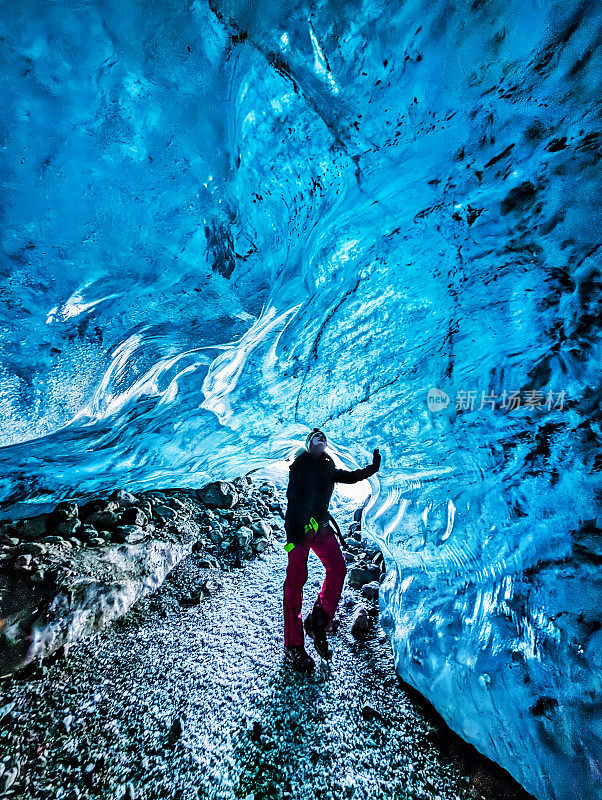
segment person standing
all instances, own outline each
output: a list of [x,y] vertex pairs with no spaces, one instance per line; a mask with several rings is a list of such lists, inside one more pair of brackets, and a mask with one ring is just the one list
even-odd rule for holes
[[[288,564],[283,590],[285,655],[295,670],[311,673],[316,663],[304,648],[304,631],[313,639],[316,652],[325,660],[332,656],[325,634],[330,627],[339,602],[347,569],[345,560],[330,521],[336,522],[328,510],[335,483],[357,483],[379,471],[381,458],[378,448],[374,450],[373,463],[363,468],[352,471],[337,469],[333,460],[325,451],[327,443],[326,435],[316,427],[307,437],[304,450],[299,450],[289,470],[285,524],[287,539]],[[322,588],[311,612],[303,624],[301,616],[303,588],[307,579],[307,562],[310,549],[314,551],[325,567],[326,573]]]

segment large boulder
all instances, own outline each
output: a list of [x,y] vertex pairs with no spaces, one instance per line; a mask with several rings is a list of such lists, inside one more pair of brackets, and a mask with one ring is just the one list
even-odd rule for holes
[[232,508],[238,503],[239,497],[235,487],[230,483],[222,481],[217,481],[207,485],[201,489],[197,490],[197,497],[203,504],[212,509],[219,508]]
[[57,505],[53,511],[49,513],[46,519],[46,532],[51,533],[56,531],[58,527],[64,523],[71,525],[74,521],[78,520],[78,505],[74,502],[62,502]]

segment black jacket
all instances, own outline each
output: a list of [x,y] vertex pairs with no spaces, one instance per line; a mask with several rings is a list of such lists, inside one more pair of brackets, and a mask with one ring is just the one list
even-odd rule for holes
[[287,541],[296,545],[303,542],[305,526],[313,515],[319,525],[326,525],[328,521],[328,508],[335,482],[351,484],[365,479],[377,472],[377,467],[371,464],[363,468],[352,471],[337,469],[332,458],[324,452],[317,459],[305,450],[294,461],[289,470],[289,482],[287,490],[287,508],[284,522],[288,522]]

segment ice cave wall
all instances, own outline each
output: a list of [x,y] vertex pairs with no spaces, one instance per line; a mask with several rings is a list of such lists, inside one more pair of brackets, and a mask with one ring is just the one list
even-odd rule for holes
[[350,468],[378,446],[385,457],[364,522],[387,555],[389,570],[380,601],[400,673],[430,699],[454,729],[500,763],[539,798],[596,797],[600,778],[600,410],[600,15],[596,2],[464,2],[140,3],[116,2],[4,3],[0,23],[2,71],[0,281],[0,498],[13,516],[41,503],[122,486],[194,485],[289,456],[312,425],[322,426],[338,454]]

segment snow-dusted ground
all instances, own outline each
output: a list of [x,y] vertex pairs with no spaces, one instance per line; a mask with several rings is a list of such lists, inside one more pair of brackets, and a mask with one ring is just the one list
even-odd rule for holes
[[[356,642],[349,633],[351,612],[361,593],[345,587],[339,610],[340,628],[331,638],[334,653],[330,666],[315,656],[319,666],[312,677],[299,676],[283,663],[282,594],[286,560],[282,530],[271,549],[241,567],[222,572],[222,588],[192,608],[177,602],[194,584],[202,555],[191,554],[173,571],[157,594],[143,599],[115,624],[23,676],[0,681],[2,696],[0,713],[4,774],[15,796],[77,798],[91,795],[104,798],[258,799],[269,798],[445,798],[526,798],[505,774],[484,764],[407,693],[395,673],[390,646],[378,624],[363,645]],[[309,610],[323,579],[323,568],[312,552],[304,600],[304,613]],[[335,512],[344,531],[356,505]]]

